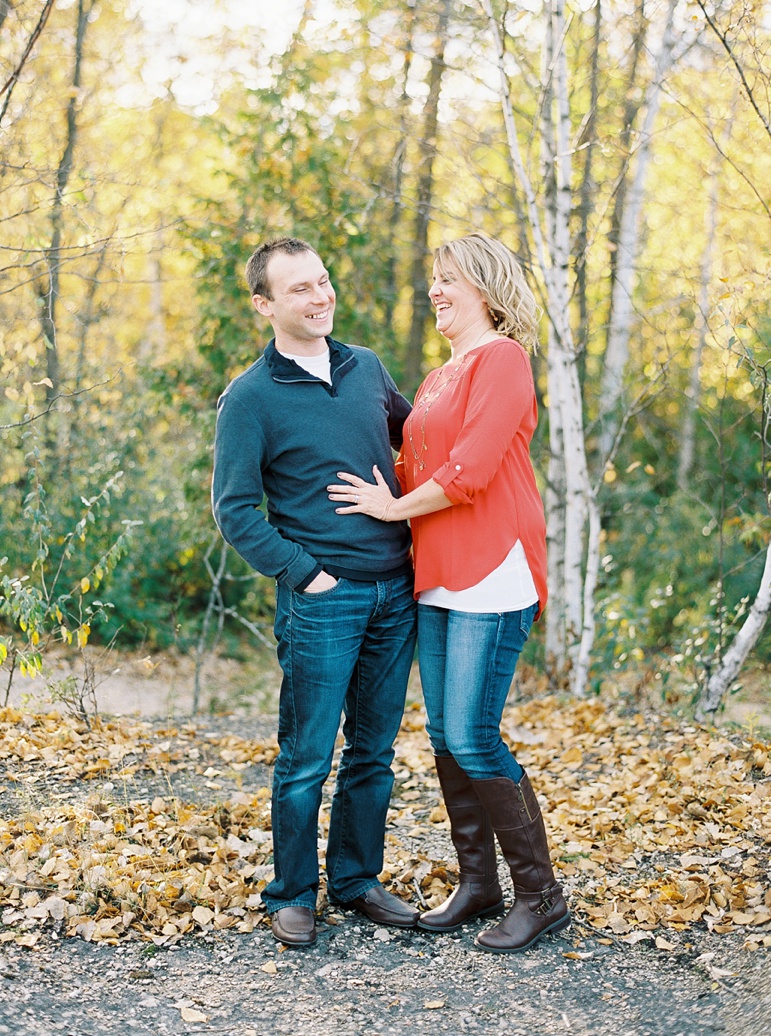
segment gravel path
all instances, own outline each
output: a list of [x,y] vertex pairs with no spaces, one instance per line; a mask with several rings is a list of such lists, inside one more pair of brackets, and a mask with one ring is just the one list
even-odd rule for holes
[[339,924],[321,924],[317,945],[311,948],[280,953],[267,927],[251,935],[201,935],[162,950],[147,945],[95,946],[79,940],[50,941],[33,953],[14,946],[0,951],[0,1032],[20,1036],[124,1036],[161,1036],[192,1033],[240,1036],[406,1036],[418,1033],[493,1033],[508,1036],[597,1036],[600,1032],[621,1036],[768,1036],[771,1013],[771,976],[767,958],[748,954],[732,936],[719,939],[719,953],[699,934],[675,952],[665,954],[647,945],[608,947],[569,931],[564,938],[550,938],[522,955],[503,957],[481,953],[473,948],[474,924],[461,934],[438,936],[377,928],[350,915]]

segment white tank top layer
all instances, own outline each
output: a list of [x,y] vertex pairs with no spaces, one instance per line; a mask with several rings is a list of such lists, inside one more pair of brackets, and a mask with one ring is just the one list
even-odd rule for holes
[[440,585],[423,591],[419,594],[419,604],[475,613],[491,613],[523,610],[538,602],[538,595],[521,541],[517,540],[504,561],[487,576],[475,585],[461,591],[451,591]]

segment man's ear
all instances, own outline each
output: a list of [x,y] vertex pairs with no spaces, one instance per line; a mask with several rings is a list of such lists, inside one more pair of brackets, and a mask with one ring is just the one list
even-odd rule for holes
[[252,296],[252,303],[257,312],[264,317],[269,318],[272,316],[272,309],[271,300],[260,294],[256,294]]

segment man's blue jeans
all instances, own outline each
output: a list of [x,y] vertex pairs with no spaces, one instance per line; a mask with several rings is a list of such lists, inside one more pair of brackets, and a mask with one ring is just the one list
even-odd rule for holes
[[414,647],[416,623],[412,576],[401,576],[393,579],[369,583],[340,579],[334,588],[318,593],[300,593],[278,587],[275,629],[279,661],[284,673],[280,696],[278,737],[280,752],[275,764],[272,795],[272,821],[275,876],[261,897],[270,913],[289,905],[315,908],[319,884],[317,844],[319,811],[324,781],[329,775],[342,712],[344,741],[331,808],[326,866],[330,899],[340,902],[352,900],[377,884],[383,861],[385,823],[393,782],[393,744],[401,722]]
[[427,731],[435,755],[452,756],[470,778],[482,780],[504,776],[518,782],[524,772],[501,737],[500,728],[502,713],[511,685],[517,661],[528,637],[537,609],[536,604],[521,611],[497,613],[469,613],[425,605],[418,605],[418,652],[421,681],[427,713]]

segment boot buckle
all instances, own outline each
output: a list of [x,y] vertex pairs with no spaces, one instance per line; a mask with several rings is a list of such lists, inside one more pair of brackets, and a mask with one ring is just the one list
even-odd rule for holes
[[541,903],[536,909],[536,914],[544,915],[550,912],[554,905],[554,898],[550,890],[541,891]]

